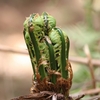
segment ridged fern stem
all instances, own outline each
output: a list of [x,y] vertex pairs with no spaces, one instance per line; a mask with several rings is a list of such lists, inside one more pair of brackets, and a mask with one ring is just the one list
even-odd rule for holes
[[[37,64],[38,64],[41,58],[40,50],[39,49],[37,41],[34,34],[33,30],[31,30],[30,26],[29,29],[29,34],[31,38],[31,40],[34,46],[34,49],[36,57]],[[43,65],[40,65],[39,68],[39,74],[41,75],[41,79],[43,79],[47,76],[46,75],[45,69]]]
[[[55,70],[56,71],[57,70],[56,63],[54,55],[54,51],[52,43],[50,39],[46,36],[45,39],[47,45],[49,50],[49,54],[50,64],[51,70]],[[52,83],[56,83],[56,75],[52,75],[51,80]]]
[[59,36],[60,34],[61,44],[61,60],[60,58],[61,62],[61,73],[62,77],[66,79],[68,76],[68,71],[66,69],[66,59],[65,46],[66,42],[65,44],[65,38],[62,31],[60,31],[62,30],[58,28],[54,28],[58,31]]
[[65,50],[66,56],[66,60],[68,60],[69,56],[69,54],[70,42],[69,38],[67,37],[66,41],[65,39],[66,43],[65,41],[66,45],[66,52]]
[[30,57],[33,70],[34,74],[34,80],[35,78],[35,65],[33,60],[35,57],[34,50],[32,49],[34,49],[29,35],[27,31],[24,30],[23,34],[24,32],[24,37],[28,50]]

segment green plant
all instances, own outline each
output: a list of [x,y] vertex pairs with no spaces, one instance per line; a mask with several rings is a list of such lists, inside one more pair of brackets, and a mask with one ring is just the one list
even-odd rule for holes
[[33,14],[25,20],[24,25],[24,36],[25,40],[29,53],[33,69],[34,75],[33,82],[35,82],[34,85],[32,92],[46,91],[50,91],[64,94],[66,97],[67,99],[69,95],[69,90],[71,86],[72,76],[72,71],[71,66],[68,60],[69,48],[70,43],[69,42],[69,38],[68,38],[66,33],[60,29],[58,28],[56,28],[56,20],[52,16],[47,13],[44,12],[41,16],[38,14]]

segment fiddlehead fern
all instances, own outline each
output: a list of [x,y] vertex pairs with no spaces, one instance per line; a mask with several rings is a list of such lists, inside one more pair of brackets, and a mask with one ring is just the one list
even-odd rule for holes
[[[37,84],[36,87],[38,90],[39,91],[45,91],[45,90],[61,92],[66,95],[66,93],[68,97],[68,92],[71,86],[72,77],[72,73],[71,66],[68,60],[69,48],[70,43],[66,33],[61,30],[62,29],[56,28],[56,21],[52,16],[45,12],[40,16],[38,15],[40,14],[33,14],[28,17],[24,23],[24,36],[29,53],[31,60],[35,78],[35,80],[33,80],[38,82],[38,86]],[[40,80],[42,81],[40,83],[39,79]],[[38,75],[40,75],[40,79],[39,76]]]

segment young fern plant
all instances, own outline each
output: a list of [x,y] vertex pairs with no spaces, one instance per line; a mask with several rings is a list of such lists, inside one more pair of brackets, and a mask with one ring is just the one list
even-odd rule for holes
[[33,14],[31,15],[25,20],[24,25],[24,37],[29,53],[31,61],[34,74],[34,76],[33,81],[35,82],[33,88],[32,92],[49,91],[60,93],[62,93],[67,98],[69,95],[69,90],[71,86],[72,80],[72,75],[73,77],[71,66],[68,60],[69,48],[69,43],[70,45],[69,39],[67,36],[67,34],[60,29],[58,28],[56,28],[56,22],[55,18],[48,14],[49,13],[44,12],[41,16],[38,14]]

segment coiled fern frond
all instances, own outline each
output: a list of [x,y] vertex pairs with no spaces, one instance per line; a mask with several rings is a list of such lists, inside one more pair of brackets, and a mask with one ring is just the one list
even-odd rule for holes
[[34,79],[32,80],[36,83],[34,85],[35,89],[32,90],[36,92],[43,91],[51,91],[58,92],[62,93],[67,96],[69,95],[69,90],[71,86],[72,76],[72,71],[71,66],[68,59],[69,50],[69,46],[70,44],[69,39],[66,33],[59,28],[56,28],[56,22],[55,18],[48,14],[49,13],[44,12],[41,16],[38,14],[33,14],[31,15],[25,20],[24,25],[24,36],[25,40],[29,53],[33,69],[34,75]]

